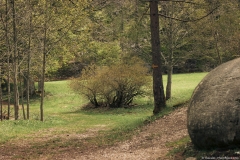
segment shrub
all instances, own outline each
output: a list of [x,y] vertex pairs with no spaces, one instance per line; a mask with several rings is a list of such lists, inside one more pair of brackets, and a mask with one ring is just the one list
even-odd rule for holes
[[144,92],[142,88],[147,82],[146,76],[147,72],[147,69],[144,64],[140,59],[136,58],[132,58],[128,63],[124,62],[116,64],[109,66],[100,67],[92,66],[85,68],[80,78],[73,79],[70,84],[70,87],[76,92],[86,97],[95,107],[104,106],[108,106],[113,108],[117,108],[130,105],[133,100],[135,96],[143,95]]

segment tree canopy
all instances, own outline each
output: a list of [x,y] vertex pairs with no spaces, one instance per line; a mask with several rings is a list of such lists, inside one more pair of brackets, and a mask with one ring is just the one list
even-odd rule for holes
[[[92,64],[99,66],[109,66],[117,62],[130,59],[134,56],[136,56],[143,60],[148,67],[152,66],[152,59],[150,25],[149,13],[150,15],[149,1],[139,0],[130,1],[124,0],[113,0],[109,1],[103,0],[71,0],[67,1],[61,0],[2,0],[0,3],[0,40],[1,78],[8,82],[7,86],[8,90],[8,100],[14,97],[16,109],[17,110],[19,103],[19,95],[29,93],[31,87],[24,88],[21,90],[18,86],[20,82],[30,85],[30,81],[39,81],[39,87],[45,79],[58,78],[58,71],[67,66],[76,62],[86,66]],[[224,0],[164,1],[158,1],[159,18],[160,22],[159,33],[161,43],[162,73],[171,73],[208,71],[220,64],[240,56],[240,2],[236,0],[222,1]],[[10,86],[10,82],[15,84],[14,91]],[[13,97],[12,90],[15,92]]]

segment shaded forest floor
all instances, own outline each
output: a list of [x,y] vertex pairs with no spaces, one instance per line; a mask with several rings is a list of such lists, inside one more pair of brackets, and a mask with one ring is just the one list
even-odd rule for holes
[[39,159],[43,160],[48,159],[64,159],[98,160],[117,159],[121,160],[126,159],[137,159],[141,160],[164,159],[182,159],[181,156],[177,157],[170,157],[165,155],[173,148],[170,144],[188,135],[186,124],[186,113],[187,107],[184,106],[175,110],[170,114],[159,119],[139,129],[133,137],[129,140],[115,144],[114,146],[102,146],[91,143],[91,139],[97,135],[98,131],[102,129],[101,127],[90,130],[83,134],[62,135],[48,136],[48,133],[55,131],[53,130],[48,130],[44,133],[40,133],[37,135],[29,135],[29,137],[25,137],[24,140],[16,139],[1,145],[0,148],[0,159],[8,160],[9,159]]

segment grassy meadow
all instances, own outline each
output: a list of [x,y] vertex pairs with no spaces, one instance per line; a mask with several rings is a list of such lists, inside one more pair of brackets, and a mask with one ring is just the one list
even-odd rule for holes
[[[39,111],[40,101],[38,98],[31,100],[30,107],[30,120],[23,120],[22,109],[20,109],[20,120],[5,120],[0,123],[1,130],[0,131],[0,145],[11,140],[18,139],[31,138],[39,134],[43,136],[45,134],[49,135],[76,134],[84,133],[92,129],[98,130],[99,136],[107,138],[109,141],[105,143],[111,143],[128,138],[128,130],[130,136],[132,130],[144,124],[144,122],[157,118],[152,116],[153,104],[153,99],[151,93],[152,88],[150,82],[149,86],[145,86],[149,94],[144,97],[138,97],[135,101],[134,106],[130,108],[108,109],[94,109],[82,110],[82,106],[87,103],[87,100],[71,91],[68,87],[68,81],[55,81],[51,82],[46,82],[45,87],[46,97],[45,95],[44,110],[44,122],[40,121]],[[194,89],[200,81],[207,73],[193,73],[191,74],[179,74],[173,75],[172,98],[167,103],[167,107],[162,111],[162,115],[170,112],[174,106],[185,102],[189,100]],[[166,76],[164,76],[164,82],[166,85]],[[103,140],[95,142],[101,144]],[[149,81],[151,81],[151,77],[149,77]],[[124,136],[120,133],[125,133]]]

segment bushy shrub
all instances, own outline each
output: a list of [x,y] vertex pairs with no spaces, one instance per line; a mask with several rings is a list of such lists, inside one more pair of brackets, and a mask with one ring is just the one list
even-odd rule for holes
[[144,62],[137,58],[133,58],[127,62],[128,63],[124,62],[112,65],[111,66],[97,67],[93,65],[86,68],[82,73],[81,77],[71,80],[70,86],[74,91],[86,97],[95,107],[104,106],[108,106],[113,108],[117,108],[130,105],[134,98],[135,97],[144,93],[142,88],[147,82],[147,69],[144,64]]

